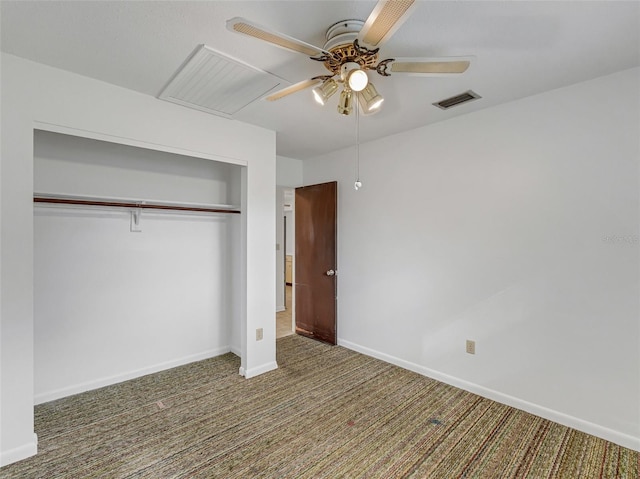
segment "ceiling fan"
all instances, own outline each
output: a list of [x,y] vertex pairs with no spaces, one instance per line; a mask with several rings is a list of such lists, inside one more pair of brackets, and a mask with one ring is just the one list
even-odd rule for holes
[[437,59],[415,58],[389,58],[380,60],[379,53],[380,46],[389,39],[408,17],[416,5],[416,0],[379,0],[366,21],[348,19],[337,22],[329,27],[326,33],[326,42],[322,49],[318,47],[260,25],[238,16],[227,21],[227,28],[231,31],[247,35],[272,44],[308,56],[312,60],[323,63],[329,73],[301,81],[268,96],[266,100],[275,101],[302,90],[313,87],[313,93],[316,101],[322,105],[343,86],[338,105],[338,113],[348,115],[353,111],[354,96],[363,113],[372,113],[378,110],[384,100],[369,79],[367,72],[375,72],[382,76],[389,76],[393,74],[427,75],[456,74],[465,72],[470,64],[470,60],[454,57]]

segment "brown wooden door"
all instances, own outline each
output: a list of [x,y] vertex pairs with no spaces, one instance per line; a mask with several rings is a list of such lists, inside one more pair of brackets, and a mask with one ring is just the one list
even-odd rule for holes
[[337,261],[336,238],[337,226],[337,182],[323,183],[295,189],[295,313],[296,333],[331,344],[336,344],[336,302],[337,280],[336,275]]

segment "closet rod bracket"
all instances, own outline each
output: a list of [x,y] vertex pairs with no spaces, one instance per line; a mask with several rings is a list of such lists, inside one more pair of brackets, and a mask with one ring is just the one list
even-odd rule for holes
[[130,232],[142,232],[142,228],[140,223],[141,221],[142,209],[142,205],[139,203],[138,208],[130,210]]

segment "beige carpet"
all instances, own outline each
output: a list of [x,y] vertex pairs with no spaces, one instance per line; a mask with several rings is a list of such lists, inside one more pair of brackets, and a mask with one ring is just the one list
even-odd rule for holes
[[34,457],[0,469],[1,478],[399,478],[638,478],[638,453],[345,349],[326,345],[294,335],[277,340],[279,369],[247,381],[237,375],[239,359],[230,354],[45,404],[36,408],[36,429],[40,442],[40,453]]

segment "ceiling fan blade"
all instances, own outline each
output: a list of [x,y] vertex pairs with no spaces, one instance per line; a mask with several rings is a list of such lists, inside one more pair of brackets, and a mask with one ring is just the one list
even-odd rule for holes
[[416,3],[416,0],[379,0],[374,9],[367,19],[358,36],[358,41],[372,47],[376,47],[387,41],[402,24],[407,19]]
[[458,58],[436,58],[432,59],[420,58],[399,58],[392,61],[390,67],[390,74],[401,73],[426,76],[428,75],[457,74],[465,72],[470,65],[470,60],[468,57]]
[[320,55],[330,55],[330,53],[320,48],[297,39],[272,30],[240,17],[235,17],[227,21],[227,29],[234,32],[244,34],[270,43],[277,46],[312,57]]
[[291,94],[295,93],[304,89],[310,88],[320,84],[323,82],[323,78],[314,78],[310,79],[307,79],[280,90],[265,98],[270,101],[275,101],[280,99]]

